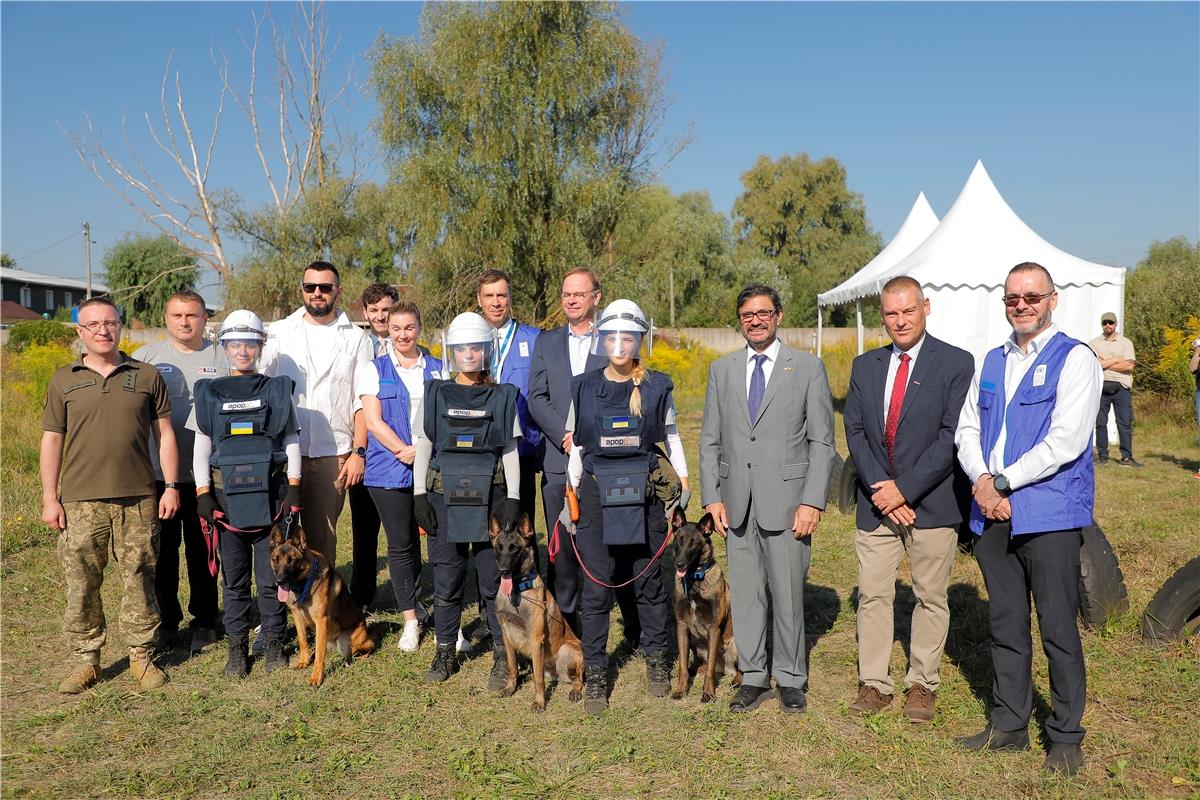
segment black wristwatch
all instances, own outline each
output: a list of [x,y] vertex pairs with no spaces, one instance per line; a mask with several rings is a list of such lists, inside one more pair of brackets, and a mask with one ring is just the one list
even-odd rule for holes
[[165,489],[173,489],[178,490],[178,482],[165,482],[164,485]]
[[360,446],[354,448],[352,452],[356,455],[365,458],[366,453],[367,451],[365,447]]
[[996,491],[1002,495],[1007,496],[1011,490],[1010,483],[1007,477],[1002,474],[998,474],[993,477],[993,484]]

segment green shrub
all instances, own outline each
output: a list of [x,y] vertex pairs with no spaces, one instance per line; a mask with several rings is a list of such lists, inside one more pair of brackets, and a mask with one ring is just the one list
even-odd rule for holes
[[1196,316],[1189,316],[1184,330],[1165,326],[1162,332],[1163,344],[1158,352],[1158,358],[1154,368],[1155,373],[1160,376],[1166,385],[1171,396],[1183,400],[1191,400],[1195,390],[1195,379],[1188,367],[1191,354],[1192,344],[1200,335],[1200,319]]
[[1122,324],[1123,334],[1133,342],[1139,361],[1135,373],[1135,382],[1139,387],[1165,395],[1174,395],[1180,384],[1156,366],[1156,358],[1168,343],[1165,331],[1181,331],[1189,329],[1188,318],[1196,314],[1196,300],[1200,295],[1200,243],[1194,244],[1182,236],[1167,241],[1154,243],[1145,258],[1127,276],[1125,292],[1125,319]]
[[13,325],[9,335],[8,346],[19,351],[32,344],[46,345],[50,344],[69,345],[77,339],[74,328],[70,325],[65,325],[59,322],[46,320],[29,321],[19,322]]

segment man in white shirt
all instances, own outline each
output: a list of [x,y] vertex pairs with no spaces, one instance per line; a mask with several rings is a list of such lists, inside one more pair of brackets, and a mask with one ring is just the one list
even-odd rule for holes
[[1101,370],[1095,355],[1086,345],[1061,333],[1051,321],[1058,299],[1050,273],[1038,263],[1026,262],[1013,267],[1005,282],[1004,305],[1013,333],[1002,345],[988,353],[963,405],[955,438],[960,463],[973,485],[971,528],[978,537],[974,550],[988,592],[994,680],[989,724],[981,733],[957,741],[970,749],[1010,750],[1029,749],[1028,725],[1032,708],[1032,650],[1029,596],[1036,602],[1041,640],[1049,662],[1052,713],[1045,724],[1050,742],[1045,769],[1072,776],[1081,766],[1086,673],[1077,624],[1081,529],[1092,523],[1094,480],[1091,441],[1100,398]]
[[317,260],[304,269],[302,283],[304,306],[268,328],[269,337],[262,356],[263,374],[288,376],[293,378],[302,456],[301,494],[304,504],[301,519],[310,545],[336,563],[336,526],[344,503],[347,487],[362,482],[367,431],[361,412],[361,396],[378,394],[378,375],[372,363],[371,341],[336,305],[342,293],[338,269],[333,264]]

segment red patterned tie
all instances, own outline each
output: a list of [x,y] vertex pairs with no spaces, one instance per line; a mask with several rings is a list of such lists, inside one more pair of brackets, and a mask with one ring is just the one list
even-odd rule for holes
[[894,380],[886,421],[885,434],[885,445],[888,453],[889,465],[893,467],[894,473],[893,455],[900,413],[903,403],[908,380],[910,355],[903,353],[899,355],[900,364]]

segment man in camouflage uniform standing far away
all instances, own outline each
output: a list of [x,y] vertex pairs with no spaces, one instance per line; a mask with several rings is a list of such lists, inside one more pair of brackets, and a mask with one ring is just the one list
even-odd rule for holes
[[[68,672],[59,685],[60,692],[76,695],[100,680],[99,656],[107,634],[100,593],[109,553],[115,554],[123,585],[120,625],[129,650],[130,674],[144,690],[163,686],[167,676],[152,661],[152,647],[160,620],[154,585],[159,536],[159,518],[171,518],[179,508],[177,449],[167,388],[155,368],[119,352],[121,325],[116,307],[107,298],[93,298],[80,305],[77,330],[85,351],[79,360],[58,370],[50,380],[46,397],[40,453],[40,471],[43,497],[41,521],[59,532],[57,551],[65,574],[67,594],[64,633],[72,649]],[[151,426],[155,427],[165,489],[156,505],[155,473],[150,459]]]

